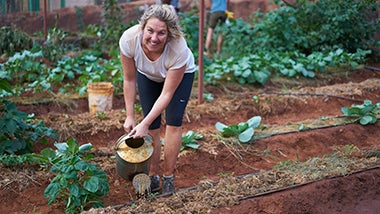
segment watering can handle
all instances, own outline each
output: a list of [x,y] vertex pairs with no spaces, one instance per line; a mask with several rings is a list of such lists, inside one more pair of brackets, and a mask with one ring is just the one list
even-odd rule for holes
[[[117,151],[120,144],[120,143],[125,142],[123,143],[127,143],[126,141],[133,138],[135,136],[127,134],[126,134],[122,136],[121,136],[118,140],[115,146],[115,150]],[[153,141],[151,140],[153,140],[151,135],[148,134],[143,138],[145,143],[146,141],[151,142]],[[128,146],[130,146],[129,144]]]
[[[133,136],[129,136],[129,134],[125,134],[123,135],[118,139],[116,144],[114,148],[115,150],[116,151],[117,151],[120,144],[120,143],[124,142],[128,139],[133,138]],[[125,140],[122,140],[123,139]]]

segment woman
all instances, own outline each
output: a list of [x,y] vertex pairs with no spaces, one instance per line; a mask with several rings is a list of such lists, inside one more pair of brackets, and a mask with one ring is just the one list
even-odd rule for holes
[[[151,191],[155,192],[160,190],[160,185],[159,166],[161,150],[160,132],[161,118],[161,114],[165,109],[166,125],[164,142],[164,157],[162,187],[162,194],[173,193],[175,190],[173,173],[182,142],[182,118],[189,99],[194,78],[195,67],[193,54],[188,47],[181,31],[176,13],[169,5],[164,4],[162,5],[152,5],[145,11],[138,24],[126,30],[121,37],[119,42],[122,66],[124,75],[124,96],[126,111],[126,119],[124,125],[124,130],[135,138],[145,137],[148,133],[152,136],[153,140],[154,151],[151,158],[150,170],[149,174],[151,179]],[[136,94],[136,83],[141,104],[144,114],[144,118],[140,123],[136,125],[134,117],[134,106]]]

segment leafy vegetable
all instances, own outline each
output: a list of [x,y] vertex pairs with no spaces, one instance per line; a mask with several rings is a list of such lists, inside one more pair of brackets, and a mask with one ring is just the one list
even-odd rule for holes
[[372,104],[372,101],[366,99],[362,105],[354,105],[351,107],[343,107],[341,110],[344,116],[348,116],[357,117],[356,121],[359,121],[361,125],[373,124],[376,123],[377,119],[376,114],[380,114],[380,103]]
[[188,148],[197,149],[199,148],[199,144],[198,146],[197,141],[204,137],[203,136],[194,132],[190,130],[186,134],[182,136],[182,144],[180,150],[181,151],[188,147]]
[[28,114],[24,112],[18,110],[15,103],[2,98],[0,98],[0,143],[0,154],[24,154],[33,152],[33,145],[38,142],[47,143],[49,138],[54,139],[58,138],[54,130],[45,126],[44,122],[42,120],[38,120],[33,114]]
[[238,137],[239,142],[245,143],[249,142],[252,138],[254,134],[254,128],[257,128],[260,124],[261,120],[261,116],[255,116],[244,122],[242,122],[238,124],[233,124],[228,126],[218,121],[215,125],[216,129],[220,132],[223,137]]
[[28,155],[30,158],[34,158],[35,162],[51,165],[50,171],[56,174],[44,191],[44,197],[48,198],[48,204],[56,203],[63,200],[66,204],[66,213],[79,213],[86,208],[92,207],[96,208],[103,207],[102,196],[107,195],[109,191],[109,185],[105,171],[98,170],[98,166],[99,165],[85,162],[93,157],[91,154],[85,154],[92,149],[92,144],[83,144],[80,147],[75,139],[70,139],[66,142],[62,143],[54,143],[58,151],[54,151],[50,148],[47,148],[42,151],[41,155],[33,154]]

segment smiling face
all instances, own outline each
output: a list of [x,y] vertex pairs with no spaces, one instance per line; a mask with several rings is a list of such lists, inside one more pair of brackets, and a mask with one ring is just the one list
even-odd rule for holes
[[168,29],[166,23],[156,18],[150,18],[146,23],[146,24],[143,30],[142,47],[146,55],[152,55],[161,54],[163,51],[168,38],[168,33],[169,35]]

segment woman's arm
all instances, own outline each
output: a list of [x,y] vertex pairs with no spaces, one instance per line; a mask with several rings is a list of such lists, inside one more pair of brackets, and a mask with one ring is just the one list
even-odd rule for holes
[[127,117],[124,124],[124,128],[126,132],[130,132],[135,126],[134,113],[134,107],[136,95],[136,72],[135,63],[133,59],[127,57],[120,52],[121,61],[122,65],[123,73],[124,77],[123,82],[123,89],[126,112]]

